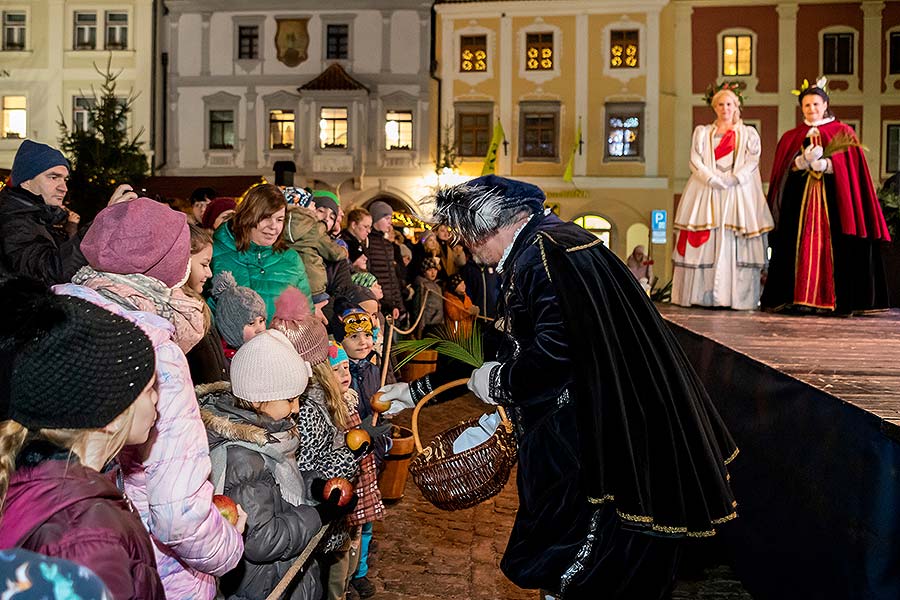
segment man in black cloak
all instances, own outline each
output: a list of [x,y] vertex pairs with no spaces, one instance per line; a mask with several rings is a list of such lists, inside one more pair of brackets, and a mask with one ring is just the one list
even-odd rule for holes
[[[497,362],[488,362],[470,374],[469,389],[484,402],[503,406],[514,423],[519,455],[517,482],[520,506],[500,568],[520,588],[540,588],[549,596],[568,600],[604,598],[651,600],[664,597],[672,587],[682,539],[715,535],[716,527],[737,517],[726,466],[738,454],[734,443],[680,346],[626,265],[590,233],[543,210],[544,192],[531,184],[490,175],[439,191],[436,197],[435,220],[452,228],[481,263],[496,266],[502,277],[497,326],[504,338]],[[449,377],[438,372],[415,382],[387,386],[386,396],[408,407]]]

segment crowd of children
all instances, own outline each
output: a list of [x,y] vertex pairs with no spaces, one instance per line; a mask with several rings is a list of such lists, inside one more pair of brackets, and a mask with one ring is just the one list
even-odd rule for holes
[[[239,204],[205,190],[190,217],[145,197],[114,204],[99,213],[80,243],[87,262],[68,282],[50,288],[23,277],[0,281],[0,300],[4,307],[0,329],[2,420],[0,427],[0,549],[16,548],[36,566],[28,550],[81,565],[80,579],[91,578],[113,598],[265,599],[323,527],[328,529],[282,598],[317,600],[375,596],[375,585],[367,578],[374,522],[385,516],[377,477],[392,443],[389,419],[376,424],[369,400],[382,384],[388,323],[381,311],[382,287],[368,270],[361,246],[334,238],[342,212],[335,194],[319,191],[281,202],[274,186],[258,186]],[[461,275],[447,275],[435,236],[427,235],[430,247],[403,293],[414,319],[420,303],[426,306],[418,333],[426,334],[445,322],[451,329],[470,327],[478,311],[466,297]],[[213,499],[221,493],[236,502],[237,523],[226,521]],[[349,500],[325,483],[335,477],[350,481],[354,493]],[[396,253],[404,275],[417,251],[402,244]],[[29,585],[38,575],[21,571],[9,584]],[[305,285],[281,285],[301,272]],[[277,287],[265,280],[269,267],[276,271]],[[365,431],[364,443],[350,442],[354,431]],[[73,589],[86,583],[66,580]]]

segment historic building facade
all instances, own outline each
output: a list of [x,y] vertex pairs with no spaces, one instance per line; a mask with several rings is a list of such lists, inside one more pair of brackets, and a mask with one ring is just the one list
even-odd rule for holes
[[545,189],[549,203],[563,218],[574,219],[602,237],[622,257],[634,244],[647,243],[651,210],[671,207],[671,136],[664,133],[672,118],[672,107],[662,94],[661,48],[665,41],[664,0],[613,1],[597,0],[475,2],[447,0],[436,4],[440,87],[440,136],[442,145],[455,148],[461,174],[478,175],[496,123],[500,122],[506,138],[497,155],[496,173],[527,180]]
[[[63,118],[69,127],[91,127],[86,110],[103,80],[95,68],[105,69],[109,59],[113,72],[121,71],[116,82],[118,93],[126,97],[133,91],[136,95],[128,125],[134,134],[151,129],[151,109],[153,93],[153,19],[152,0],[62,0],[53,2],[30,0],[5,0],[0,7],[2,34],[0,41],[0,162],[1,168],[10,168],[21,140],[27,137],[54,145],[60,136],[58,121]],[[140,138],[149,142],[149,135]]]
[[434,170],[429,150],[431,5],[413,0],[388,0],[375,6],[362,0],[312,0],[300,3],[283,0],[262,0],[251,5],[236,0],[166,1],[168,14],[162,17],[161,34],[165,57],[165,122],[158,125],[157,135],[165,146],[165,161],[157,172],[167,176],[261,174],[273,182],[275,166],[295,171],[293,183],[337,190],[346,208],[381,197],[399,208],[417,208],[424,175]]

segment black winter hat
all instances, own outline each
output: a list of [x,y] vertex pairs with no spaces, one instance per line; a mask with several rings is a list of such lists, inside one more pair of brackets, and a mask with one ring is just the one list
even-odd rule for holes
[[0,392],[8,397],[8,413],[0,417],[14,420],[29,429],[51,428],[91,429],[105,426],[132,404],[150,381],[155,371],[155,354],[151,341],[139,328],[126,319],[79,298],[54,295],[41,285],[22,277],[0,283],[0,345],[10,366],[8,388]]

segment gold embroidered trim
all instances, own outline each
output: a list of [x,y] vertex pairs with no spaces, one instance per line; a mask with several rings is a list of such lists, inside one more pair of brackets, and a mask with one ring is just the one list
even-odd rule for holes
[[595,240],[586,244],[566,249],[567,253],[573,252],[585,249],[590,248],[598,244],[603,242],[599,238]]
[[740,451],[739,448],[735,448],[734,452],[724,461],[724,465],[727,465],[731,463],[738,455]]
[[538,236],[538,244],[540,249],[542,262],[546,273],[551,283],[552,283],[552,277],[550,273],[543,242],[543,237]]
[[734,519],[738,516],[736,511],[730,514],[718,519],[711,520],[711,524],[716,525],[720,525]]
[[606,495],[600,498],[589,497],[588,499],[589,503],[594,504],[602,504],[615,499],[613,495]]

